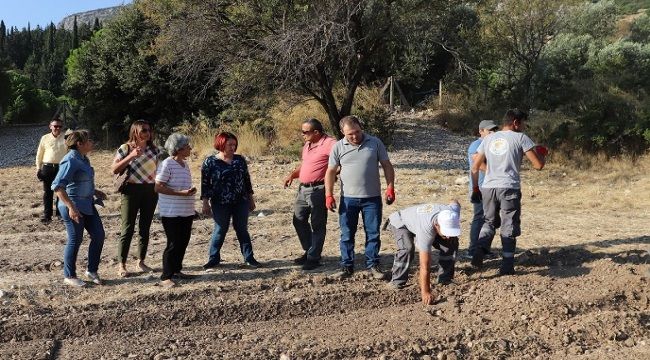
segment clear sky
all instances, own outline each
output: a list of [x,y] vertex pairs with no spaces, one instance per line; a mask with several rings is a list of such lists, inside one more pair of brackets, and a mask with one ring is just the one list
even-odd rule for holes
[[66,16],[75,13],[125,4],[131,3],[133,0],[0,0],[0,20],[3,20],[8,30],[12,26],[19,28],[26,28],[29,21],[32,29],[39,25],[42,27],[48,26],[51,21],[57,24]]

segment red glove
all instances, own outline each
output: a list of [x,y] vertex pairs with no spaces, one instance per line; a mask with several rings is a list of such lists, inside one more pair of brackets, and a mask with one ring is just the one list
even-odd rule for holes
[[534,148],[537,154],[543,157],[546,157],[548,154],[548,148],[544,146],[540,145],[538,145]]
[[387,187],[385,195],[386,195],[386,203],[387,205],[391,205],[395,200],[395,192],[393,187]]
[[328,195],[327,197],[326,195],[326,208],[331,211],[334,212],[336,208],[336,202],[333,196],[332,195]]

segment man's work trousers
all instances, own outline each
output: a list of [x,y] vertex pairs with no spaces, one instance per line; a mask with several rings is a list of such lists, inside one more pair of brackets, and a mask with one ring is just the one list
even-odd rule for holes
[[502,250],[503,264],[510,268],[513,262],[516,246],[516,237],[521,234],[520,222],[521,214],[521,193],[520,189],[495,188],[482,188],[483,206],[485,220],[479,236],[479,249],[484,255],[488,251],[496,230],[500,225],[500,233],[502,244]]
[[[301,185],[298,190],[294,206],[293,224],[302,247],[308,260],[318,261],[320,260],[326,234],[327,212],[325,205],[325,194],[324,185],[305,187]],[[311,226],[309,221],[311,218]]]
[[[43,164],[40,170],[43,181],[43,197],[42,199],[44,211],[43,212],[43,218],[48,220],[52,219],[53,211],[54,192],[51,188],[52,183],[56,176],[59,168],[57,164]],[[59,216],[58,203],[58,197],[55,204],[57,216]]]

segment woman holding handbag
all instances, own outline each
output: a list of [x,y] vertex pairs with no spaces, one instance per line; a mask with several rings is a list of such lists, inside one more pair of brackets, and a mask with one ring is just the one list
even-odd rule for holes
[[121,233],[118,244],[118,276],[125,277],[129,275],[126,266],[131,241],[135,231],[135,224],[138,213],[140,214],[138,228],[139,238],[137,271],[152,272],[151,268],[145,264],[145,260],[150,236],[150,227],[158,200],[158,194],[154,191],[156,171],[160,156],[160,151],[153,143],[153,130],[151,124],[144,120],[136,120],[130,128],[128,141],[120,146],[117,151],[111,169],[114,174],[120,174],[126,171],[127,179],[121,191]]

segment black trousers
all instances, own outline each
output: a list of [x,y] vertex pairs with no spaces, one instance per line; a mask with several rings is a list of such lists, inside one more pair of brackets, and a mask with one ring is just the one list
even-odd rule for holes
[[[51,219],[53,214],[53,203],[54,193],[51,189],[51,185],[57,174],[58,170],[58,165],[50,164],[46,164],[48,165],[43,165],[40,171],[43,184],[43,199],[42,197],[44,211],[43,214],[43,218],[47,219]],[[56,212],[58,217],[60,216],[57,208]],[[57,202],[58,204],[58,197]]]
[[161,217],[161,221],[167,238],[167,245],[163,253],[163,268],[161,280],[166,280],[172,278],[172,276],[182,270],[182,263],[191,235],[193,221],[194,215],[187,217]]

